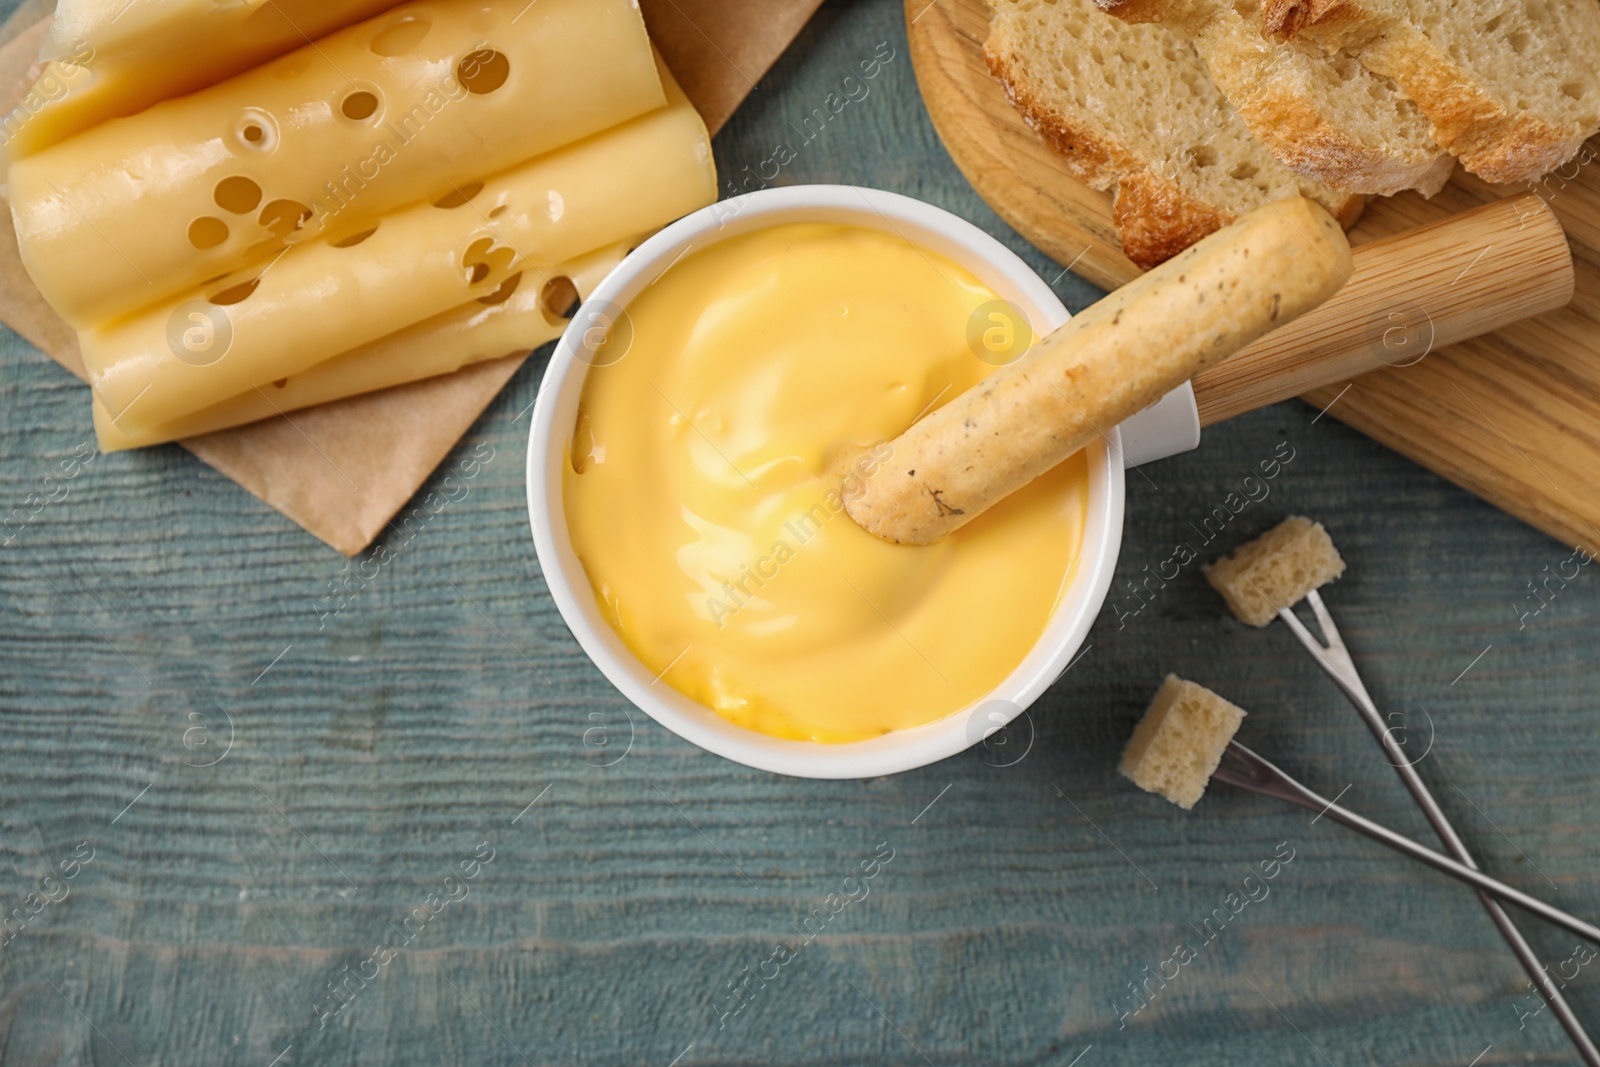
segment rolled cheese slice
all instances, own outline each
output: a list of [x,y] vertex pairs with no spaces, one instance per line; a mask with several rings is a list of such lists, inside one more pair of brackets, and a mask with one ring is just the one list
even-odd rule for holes
[[10,166],[9,191],[23,263],[48,302],[76,328],[99,325],[252,263],[268,262],[290,242],[355,232],[401,205],[451,196],[494,173],[664,105],[666,100],[641,17],[630,0],[428,0],[394,9],[217,85],[92,129]]
[[531,272],[506,279],[515,288],[503,299],[498,292],[400,330],[286,378],[254,386],[250,390],[179,419],[140,433],[128,433],[115,423],[97,398],[92,406],[100,451],[108,452],[148,446],[226,429],[335,400],[449,373],[469,365],[533,348],[560,335],[568,322],[551,302],[564,291],[563,278],[582,299],[618,264],[635,241],[631,239],[597,250],[552,270],[547,278]]
[[396,5],[396,0],[236,0],[59,0],[40,58],[47,61],[29,96],[0,118],[0,144],[6,159],[22,158],[109,119],[134,114],[155,103],[201,89]]
[[1261,206],[1073,317],[1015,362],[989,376],[890,441],[891,456],[845,505],[852,518],[867,531],[892,542],[923,545],[942,538],[1210,365],[1323,302],[1345,283],[1353,266],[1344,230],[1321,206],[1301,197]]
[[715,173],[705,126],[674,86],[674,104],[496,176],[481,185],[463,188],[461,202],[443,206],[423,202],[383,216],[369,231],[338,239],[321,238],[292,246],[271,263],[200,286],[122,320],[78,333],[89,381],[111,417],[129,434],[147,431],[262,384],[290,376],[369,341],[494,292],[512,272],[557,264],[630,235],[647,231],[716,200]]

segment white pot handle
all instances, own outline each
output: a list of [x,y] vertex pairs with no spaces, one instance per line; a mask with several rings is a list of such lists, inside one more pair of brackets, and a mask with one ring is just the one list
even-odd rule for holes
[[1194,449],[1200,442],[1201,430],[1196,403],[1191,383],[1185,382],[1155,403],[1120,423],[1124,468],[1131,468]]

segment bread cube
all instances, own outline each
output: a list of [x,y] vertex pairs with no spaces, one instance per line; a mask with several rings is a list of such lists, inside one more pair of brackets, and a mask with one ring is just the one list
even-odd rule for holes
[[1235,617],[1250,625],[1263,628],[1274,619],[1279,609],[1290,607],[1314,590],[1341,576],[1346,566],[1323,526],[1302,516],[1293,516],[1231,554],[1201,568],[1210,583],[1224,598]]
[[1207,688],[1169,674],[1131,737],[1122,758],[1118,771],[1141,788],[1156,793],[1188,811],[1200,799],[1227,746],[1247,713]]

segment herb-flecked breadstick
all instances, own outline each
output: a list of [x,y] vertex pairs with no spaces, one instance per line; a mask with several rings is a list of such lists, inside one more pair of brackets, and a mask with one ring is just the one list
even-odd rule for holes
[[998,371],[908,429],[891,443],[893,457],[845,503],[851,517],[867,531],[892,542],[927,545],[945,536],[1202,370],[1323,302],[1341,287],[1353,269],[1348,242],[1340,225],[1317,203],[1298,197],[1260,207],[1081,312],[1014,363]]

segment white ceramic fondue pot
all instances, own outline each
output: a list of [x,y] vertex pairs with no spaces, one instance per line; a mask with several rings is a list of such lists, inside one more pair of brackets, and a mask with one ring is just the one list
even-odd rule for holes
[[585,572],[571,545],[565,521],[562,471],[586,374],[593,370],[596,326],[603,331],[637,294],[683,256],[729,238],[774,225],[804,222],[846,224],[889,232],[958,263],[1023,312],[1038,337],[1065,323],[1070,312],[1022,260],[981,229],[939,208],[902,195],[859,187],[816,185],[763,190],[711,205],[663,229],[634,250],[589,296],[556,347],[535,402],[527,461],[528,508],[538,557],[554,603],[586,654],[629,700],[664,727],[707,750],[746,765],[778,773],[815,778],[861,778],[903,771],[947,758],[986,738],[1033,702],[1072,662],[1107,595],[1119,550],[1124,504],[1124,467],[1185,451],[1199,444],[1199,420],[1188,384],[1088,445],[1089,501],[1080,557],[1068,589],[1041,636],[1018,665],[985,699],[932,723],[858,742],[830,744],[780,739],[741,728],[670,687],[639,661],[602,617]]

